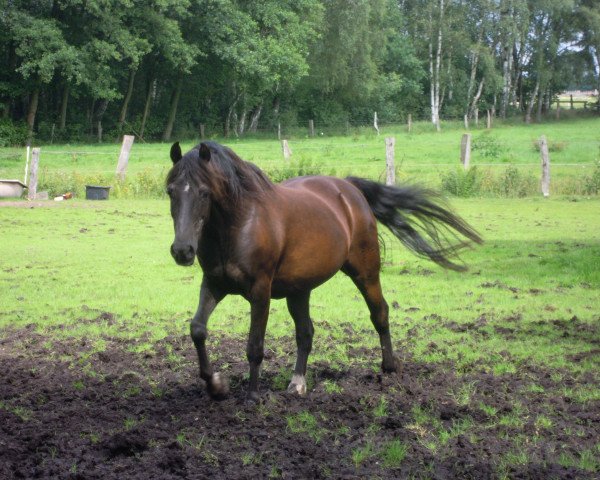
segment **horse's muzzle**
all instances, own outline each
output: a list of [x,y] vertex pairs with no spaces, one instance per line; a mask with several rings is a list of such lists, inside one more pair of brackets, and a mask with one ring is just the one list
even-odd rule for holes
[[195,251],[191,245],[177,245],[173,244],[170,250],[172,256],[178,265],[187,266],[193,265],[195,257]]

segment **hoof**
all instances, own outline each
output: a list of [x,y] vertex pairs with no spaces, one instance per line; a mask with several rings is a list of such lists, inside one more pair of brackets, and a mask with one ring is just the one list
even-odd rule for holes
[[300,396],[305,396],[307,392],[306,381],[303,375],[294,374],[290,383],[287,389],[288,393],[296,394]]
[[217,400],[222,400],[226,398],[229,392],[229,386],[226,378],[219,373],[213,373],[211,380],[207,384],[207,389],[209,394],[212,399]]
[[399,373],[401,369],[400,366],[400,361],[395,355],[392,360],[392,362],[388,363],[383,362],[382,365],[382,371],[386,374]]

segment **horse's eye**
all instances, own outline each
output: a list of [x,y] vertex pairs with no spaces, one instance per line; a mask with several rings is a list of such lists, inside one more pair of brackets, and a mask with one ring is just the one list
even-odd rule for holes
[[171,187],[167,187],[166,192],[169,197],[171,197],[173,193],[173,188]]

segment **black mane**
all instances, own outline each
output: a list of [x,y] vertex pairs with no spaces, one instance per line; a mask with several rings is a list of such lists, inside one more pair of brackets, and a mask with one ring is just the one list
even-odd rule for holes
[[208,141],[203,143],[210,149],[211,156],[209,161],[201,160],[199,152],[200,144],[185,154],[182,159],[175,163],[168,175],[166,181],[168,185],[182,177],[186,180],[196,185],[203,184],[210,188],[213,198],[225,210],[235,210],[243,199],[249,195],[256,196],[272,189],[273,184],[265,174],[255,165],[242,159],[229,148],[215,142]]

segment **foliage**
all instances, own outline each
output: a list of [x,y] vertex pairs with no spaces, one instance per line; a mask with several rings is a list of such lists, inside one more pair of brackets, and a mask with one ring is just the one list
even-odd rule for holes
[[474,138],[472,144],[472,150],[476,156],[488,159],[495,159],[499,157],[504,150],[503,145],[499,141],[495,135],[487,131],[485,133]]
[[21,145],[25,143],[27,139],[28,131],[27,127],[24,123],[18,122],[13,122],[8,119],[0,119],[0,147],[7,147]]
[[441,187],[443,191],[452,195],[460,197],[471,197],[477,195],[480,191],[481,185],[481,181],[477,167],[472,167],[467,170],[461,168],[457,168],[446,173],[442,174],[442,180]]
[[[123,0],[40,2],[17,0],[6,3],[0,16],[0,59],[6,67],[0,71],[0,116],[32,125],[39,141],[49,141],[55,124],[54,140],[81,141],[90,135],[111,140],[123,133],[136,133],[148,140],[194,134],[202,123],[213,132],[236,136],[306,123],[309,119],[338,128],[371,123],[376,110],[381,124],[403,120],[410,114],[416,119],[430,115],[432,90],[439,93],[442,118],[461,118],[500,106],[498,114],[546,114],[556,94],[570,85],[591,87],[600,85],[597,69],[600,4],[591,0],[540,2],[516,0],[510,2],[417,0],[413,2],[386,0],[265,0],[257,3],[238,0],[164,0],[157,2]],[[485,159],[501,153],[491,139],[481,139],[479,147]],[[560,48],[573,43],[577,48]]]
[[283,167],[268,169],[266,172],[273,182],[278,183],[295,177],[311,175],[321,175],[326,174],[331,175],[335,175],[335,169],[331,168],[328,172],[324,171],[323,165],[309,159],[301,159],[297,161],[293,160],[291,161]]
[[596,165],[592,174],[585,179],[585,185],[584,190],[586,194],[600,194],[600,160]]
[[495,191],[501,196],[510,197],[524,197],[532,194],[537,190],[538,183],[534,177],[530,174],[524,174],[515,166],[508,166],[495,187]]
[[523,173],[518,167],[510,165],[499,174],[495,175],[489,171],[481,171],[474,167],[466,170],[458,168],[443,174],[441,188],[445,192],[458,197],[489,196],[508,197],[523,197],[533,195],[537,192],[537,180],[529,173]]

